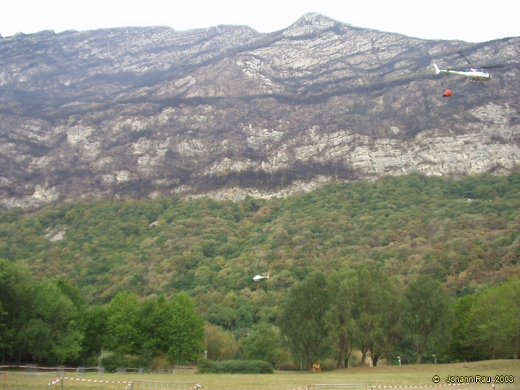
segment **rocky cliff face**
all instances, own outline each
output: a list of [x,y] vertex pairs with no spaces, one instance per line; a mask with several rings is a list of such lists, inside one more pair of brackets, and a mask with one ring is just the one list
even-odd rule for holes
[[[328,181],[404,174],[415,170],[430,175],[462,175],[486,172],[506,172],[517,168],[520,162],[519,71],[520,37],[478,44],[455,41],[428,41],[349,26],[316,14],[307,15],[285,30],[263,35],[248,28],[224,26],[181,32],[168,28],[131,28],[55,34],[51,31],[0,39],[0,204],[4,206],[35,206],[72,199],[102,197],[151,197],[174,194],[238,199],[245,196],[282,196],[290,193],[307,191]],[[443,67],[466,65],[460,50],[475,64],[501,63],[507,66],[493,71],[494,79],[487,83],[465,83],[459,76],[435,76],[433,62]],[[453,98],[442,98],[442,92],[448,87],[454,91]]]

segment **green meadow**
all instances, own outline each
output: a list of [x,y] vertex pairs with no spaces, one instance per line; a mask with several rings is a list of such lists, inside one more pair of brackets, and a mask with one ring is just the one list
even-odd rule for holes
[[[441,379],[440,384],[444,384],[447,376],[471,376],[480,375],[484,376],[511,375],[515,377],[515,387],[520,389],[520,360],[497,360],[469,363],[445,364],[431,364],[396,366],[358,367],[319,373],[297,372],[276,372],[272,374],[255,375],[189,374],[175,376],[183,381],[192,382],[191,377],[204,388],[214,390],[229,390],[233,389],[252,390],[277,390],[305,388],[314,384],[363,384],[379,386],[406,386],[414,385],[419,386],[434,385],[432,379],[437,374]],[[164,375],[161,380],[165,380]],[[483,388],[492,388],[484,386]]]
[[[462,377],[489,376],[493,379],[498,375],[508,375],[514,377],[514,384],[496,384],[495,390],[509,390],[520,389],[520,360],[495,360],[469,363],[408,365],[398,366],[360,367],[318,373],[277,371],[273,374],[208,374],[188,373],[166,374],[146,373],[141,375],[135,374],[87,374],[78,378],[85,380],[97,380],[106,382],[98,383],[70,380],[63,380],[63,389],[77,390],[90,389],[117,389],[121,390],[134,388],[132,390],[165,389],[188,390],[198,384],[205,390],[287,390],[308,388],[320,390],[315,384],[365,384],[366,390],[372,386],[435,386],[433,379],[436,375],[440,377],[439,385],[445,385],[448,377]],[[39,379],[29,379],[22,374],[9,373],[3,377],[0,389],[61,389],[61,383],[48,386],[52,376],[36,377]],[[452,387],[460,390],[492,389],[492,383]],[[340,386],[329,386],[328,390],[332,388],[339,390]],[[358,390],[364,387],[350,387]],[[110,381],[121,383],[104,383]],[[133,382],[133,386],[128,382]]]

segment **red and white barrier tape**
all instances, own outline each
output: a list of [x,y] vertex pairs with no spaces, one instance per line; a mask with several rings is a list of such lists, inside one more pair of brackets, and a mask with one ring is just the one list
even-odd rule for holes
[[[85,382],[95,383],[99,383],[122,384],[127,384],[125,390],[127,390],[131,387],[134,382],[138,382],[138,380],[136,381],[116,381],[106,380],[88,379],[76,378],[62,377],[58,377],[53,381],[48,384],[49,386],[60,383],[63,380],[69,380]],[[195,386],[194,387],[189,389],[190,390],[197,390],[201,388],[200,384],[195,384]]]
[[52,382],[51,382],[48,384],[49,386],[52,385],[59,383],[60,383],[62,378],[60,377],[55,378]]
[[114,381],[106,380],[88,379],[76,378],[62,377],[58,377],[47,385],[53,385],[59,383],[63,380],[68,380],[85,382],[96,383],[101,383],[120,384],[127,384],[126,390],[127,389],[131,386],[134,381]]

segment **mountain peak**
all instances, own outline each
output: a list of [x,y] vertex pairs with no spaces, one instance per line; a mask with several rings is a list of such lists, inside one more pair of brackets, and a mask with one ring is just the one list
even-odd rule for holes
[[285,36],[296,36],[312,34],[321,30],[327,29],[333,26],[339,24],[335,20],[315,12],[311,12],[306,14],[299,19],[292,25],[285,30],[284,33]]

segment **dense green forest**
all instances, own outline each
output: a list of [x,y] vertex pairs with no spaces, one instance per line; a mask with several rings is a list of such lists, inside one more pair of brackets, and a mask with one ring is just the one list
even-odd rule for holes
[[[102,200],[64,204],[29,212],[16,208],[0,213],[0,317],[2,361],[78,362],[99,360],[102,348],[116,356],[141,356],[147,364],[192,360],[206,348],[210,360],[241,358],[265,360],[279,366],[295,361],[308,368],[313,360],[333,359],[339,368],[354,360],[353,351],[361,351],[360,363],[369,355],[374,363],[386,358],[394,362],[398,353],[405,362],[428,361],[434,353],[438,360],[450,361],[519,356],[519,327],[491,325],[486,313],[495,312],[495,324],[506,324],[520,304],[519,281],[513,277],[520,275],[520,172],[514,172],[507,176],[484,175],[457,179],[413,175],[330,185],[305,195],[265,200],[248,198],[241,202],[170,198],[135,201]],[[182,308],[206,321],[205,330],[188,337],[191,343],[180,356],[172,345],[180,345],[173,325],[155,338],[140,337],[162,322],[175,325]],[[48,355],[38,355],[41,348],[30,347],[28,340],[40,340],[28,322],[55,323],[56,344],[47,346]],[[297,313],[316,313],[319,306],[324,312],[305,318],[313,324],[295,334]],[[440,319],[424,324],[414,323],[418,311],[426,307]],[[166,319],[146,324],[141,319],[154,307],[161,307]],[[120,322],[113,319],[123,300],[133,314]],[[258,284],[251,279],[258,273],[272,275]],[[313,332],[312,343],[302,350],[302,341]],[[119,322],[126,323],[126,329],[113,330]],[[413,301],[427,291],[423,301]],[[20,339],[21,328],[29,336]],[[60,317],[60,326],[50,319]],[[12,307],[16,296],[20,305]],[[490,310],[484,310],[488,298]]]

